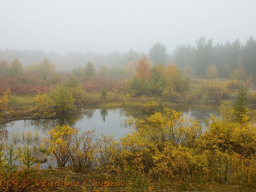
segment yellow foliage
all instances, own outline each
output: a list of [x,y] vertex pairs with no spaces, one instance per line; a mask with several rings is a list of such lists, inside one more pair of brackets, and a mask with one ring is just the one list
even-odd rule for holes
[[165,109],[163,113],[157,112],[150,116],[143,119],[135,119],[136,128],[132,133],[121,139],[120,142],[108,148],[111,159],[111,166],[132,177],[137,177],[144,178],[148,176],[153,179],[158,179],[165,178],[182,181],[213,181],[222,183],[242,181],[242,182],[251,181],[255,178],[256,170],[255,166],[256,160],[254,157],[256,152],[256,130],[255,123],[249,120],[241,123],[233,121],[233,110],[230,103],[224,103],[220,108],[220,117],[212,116],[209,120],[209,129],[204,132],[201,136],[201,129],[197,121],[187,117],[178,112]]
[[94,142],[92,138],[93,131],[85,133],[85,136],[78,136],[78,131],[67,126],[58,126],[49,132],[50,138],[45,140],[45,144],[50,152],[54,154],[59,166],[65,166],[66,162],[71,159],[70,163],[78,168],[77,171],[85,170],[86,166],[97,168],[103,172],[111,174],[124,175],[134,178],[139,182],[158,180],[163,178],[183,182],[191,181],[203,182],[236,183],[255,182],[256,170],[256,124],[253,118],[249,118],[245,121],[240,122],[234,121],[234,111],[231,106],[231,103],[225,102],[220,108],[220,115],[210,117],[208,124],[208,128],[202,135],[200,125],[197,121],[178,112],[165,109],[163,113],[157,112],[141,119],[134,119],[135,129],[129,134],[117,141],[105,136]]
[[94,132],[94,130],[89,130],[85,132],[78,135],[77,131],[72,138],[72,143],[70,147],[70,151],[69,152],[71,160],[71,164],[73,167],[75,171],[82,172],[87,171],[85,170],[93,165],[95,165],[94,161],[96,154],[96,143],[93,142]]
[[56,87],[53,87],[50,91],[49,95],[52,100],[54,103],[56,113],[59,114],[67,113],[68,112],[76,109],[75,104],[74,106],[75,99],[74,99],[72,94],[69,88],[63,84],[61,84]]
[[81,87],[77,86],[78,87],[72,87],[70,88],[64,84],[61,84],[57,86],[52,88],[51,89],[49,93],[42,93],[37,95],[35,99],[36,103],[35,111],[36,111],[33,115],[38,116],[50,117],[58,115],[62,115],[65,113],[76,110],[76,108],[74,104],[80,105],[84,102],[85,98],[85,94]]
[[188,90],[189,86],[189,81],[182,73],[177,66],[176,66],[172,63],[166,67],[165,74],[164,74],[167,84],[167,85],[172,89],[168,91],[173,94],[172,92],[176,92],[181,93],[187,90]]
[[[165,175],[169,178],[174,178],[177,172],[182,173],[189,165],[185,157],[190,158],[189,153],[185,151],[192,146],[196,138],[200,135],[201,129],[197,121],[183,116],[180,112],[172,111],[171,113],[170,109],[166,109],[163,113],[158,112],[144,119],[135,119],[136,130],[132,134],[128,135],[121,140],[122,149],[119,156],[119,160],[123,169],[124,173],[132,175],[139,175],[143,177],[147,174],[151,174],[154,178]],[[179,165],[174,165],[175,163],[179,163]]]
[[36,97],[35,99],[36,103],[36,108],[35,106],[36,113],[33,114],[36,116],[41,116],[48,117],[55,116],[56,114],[55,110],[54,109],[54,103],[50,97],[45,93],[40,94],[40,92]]
[[[210,176],[211,180],[213,180],[225,183],[227,182],[239,180],[239,177],[243,177],[252,179],[255,175],[255,168],[250,166],[250,162],[253,166],[255,164],[255,160],[254,156],[256,151],[256,128],[254,123],[250,121],[245,121],[240,123],[233,121],[233,111],[228,103],[224,103],[220,108],[220,117],[212,116],[210,120],[209,130],[204,133],[198,140],[198,150],[207,157],[208,164],[208,168],[210,171]],[[244,172],[244,168],[248,170],[252,169],[253,171]],[[242,164],[246,162],[246,168]]]
[[96,158],[97,166],[98,167],[103,171],[107,173],[111,173],[120,174],[120,167],[121,165],[119,160],[120,158],[120,154],[119,143],[114,140],[113,139],[113,138],[108,136],[102,135],[102,139],[101,137],[96,144],[97,148],[96,149],[96,153],[98,154]]
[[139,104],[137,104],[140,109],[142,113],[143,114],[150,115],[154,113],[159,106],[158,102],[153,99],[149,99],[145,97],[142,97],[138,100],[141,101],[137,103]]
[[8,108],[7,106],[9,101],[10,89],[7,89],[3,92],[2,97],[1,99],[0,97],[0,119],[6,116],[7,111],[8,113]]
[[200,88],[200,94],[202,97],[202,99],[208,99],[215,100],[217,101],[225,98],[229,96],[229,93],[225,84],[220,82],[208,80],[201,83]]
[[190,145],[196,137],[200,136],[201,129],[197,121],[191,118],[184,116],[180,113],[173,110],[172,113],[170,109],[165,109],[163,115],[159,112],[152,115],[144,120],[136,120],[136,126],[139,133],[144,137],[148,138],[152,142],[160,149],[163,148],[164,142],[169,141],[176,145],[182,144],[185,145]]
[[72,128],[66,125],[62,125],[64,126],[57,126],[49,131],[50,138],[48,139],[44,139],[44,142],[48,149],[48,151],[54,155],[57,161],[58,167],[65,167],[65,166],[68,161],[70,157],[70,148],[72,141],[73,135],[77,134],[77,129]]
[[83,105],[86,99],[86,95],[85,92],[82,88],[81,86],[77,86],[75,87],[71,87],[70,90],[72,96],[74,100],[74,103],[78,106],[82,105],[82,103]]

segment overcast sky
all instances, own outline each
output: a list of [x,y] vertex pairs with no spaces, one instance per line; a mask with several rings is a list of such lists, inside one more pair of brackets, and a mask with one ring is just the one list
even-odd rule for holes
[[20,50],[30,49],[29,50],[41,49],[45,51],[55,51],[61,53],[65,53],[69,51],[79,51],[83,52],[90,51],[105,53],[116,51],[125,52],[131,49],[143,53],[147,53],[154,43],[159,42],[166,46],[168,53],[172,52],[178,44],[194,44],[197,39],[204,36],[208,39],[212,39],[216,42],[224,42],[227,40],[233,41],[238,38],[243,42],[250,36],[256,37],[256,0],[0,0],[0,49],[4,49],[8,48]]

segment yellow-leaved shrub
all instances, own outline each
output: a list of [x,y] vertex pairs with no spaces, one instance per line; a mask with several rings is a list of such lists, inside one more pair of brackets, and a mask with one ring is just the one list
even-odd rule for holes
[[58,167],[65,167],[66,163],[69,161],[70,157],[71,143],[72,145],[73,137],[76,133],[77,135],[77,129],[72,128],[67,125],[62,125],[64,126],[57,126],[49,131],[50,138],[44,138],[44,142],[49,152],[53,154],[55,156],[57,163]]
[[35,98],[36,103],[36,107],[35,108],[36,112],[34,114],[35,116],[44,117],[51,117],[56,115],[56,113],[54,107],[54,103],[52,99],[46,94],[48,93],[39,93]]
[[208,128],[202,133],[201,128],[198,121],[179,112],[165,108],[163,112],[158,112],[140,119],[134,119],[133,125],[135,126],[131,133],[117,141],[110,137],[104,136],[98,140],[93,138],[93,131],[79,135],[77,130],[66,126],[59,126],[49,132],[50,137],[46,142],[49,151],[54,154],[59,167],[64,167],[68,161],[75,169],[75,171],[84,172],[90,168],[94,170],[98,169],[102,172],[119,176],[125,175],[137,182],[143,182],[155,180],[168,179],[169,181],[188,182],[246,183],[249,182],[256,182],[256,124],[253,116],[247,117],[241,122],[235,121],[235,112],[230,103],[224,103],[220,108],[220,116],[211,116],[207,123]]
[[8,106],[7,106],[9,101],[10,89],[6,89],[3,93],[1,98],[0,99],[0,120],[5,117],[8,113],[9,112],[8,110]]

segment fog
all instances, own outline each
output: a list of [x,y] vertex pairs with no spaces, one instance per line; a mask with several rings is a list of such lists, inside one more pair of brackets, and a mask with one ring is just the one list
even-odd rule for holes
[[137,52],[143,53],[147,53],[155,42],[159,42],[165,45],[168,53],[172,53],[177,46],[183,44],[190,44],[194,45],[197,39],[204,36],[208,39],[212,39],[216,42],[233,41],[239,39],[242,43],[251,36],[255,36],[256,32],[256,14],[255,10],[256,4],[256,0],[195,0],[191,1],[187,0],[71,0],[44,0],[40,1],[30,0],[0,0],[0,49],[33,50],[42,50],[48,52],[54,51],[58,53],[65,54],[71,51],[78,51],[84,53],[90,51],[100,53],[107,53],[117,51],[122,52],[126,52],[132,49]]

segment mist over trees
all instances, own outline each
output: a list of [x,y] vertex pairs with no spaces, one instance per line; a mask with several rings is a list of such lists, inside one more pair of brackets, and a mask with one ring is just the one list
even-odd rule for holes
[[144,55],[131,50],[124,53],[115,52],[107,54],[102,54],[90,52],[85,53],[77,52],[69,52],[65,54],[61,54],[54,52],[46,53],[42,51],[20,51],[8,49],[2,50],[0,48],[0,63],[4,62],[7,64],[1,64],[1,65],[11,64],[17,58],[22,64],[25,69],[32,65],[37,65],[41,62],[46,58],[55,66],[57,71],[71,71],[76,68],[83,67],[89,62],[92,62],[96,68],[100,68],[102,66],[106,66],[108,67],[121,65],[125,65],[130,62],[136,62]]
[[177,47],[174,53],[174,63],[178,66],[185,71],[189,71],[190,75],[198,77],[207,78],[215,77],[226,78],[235,78],[239,80],[252,76],[253,79],[256,79],[255,71],[256,69],[256,42],[254,38],[250,37],[245,44],[241,44],[239,40],[233,41],[235,42],[218,43],[214,46],[212,40],[206,40],[205,38],[201,38],[196,42],[196,46],[184,45]]
[[150,49],[149,54],[149,59],[155,64],[162,64],[166,65],[168,61],[168,57],[166,49],[164,45],[159,43],[157,43]]
[[[123,53],[115,52],[107,54],[102,54],[90,52],[84,54],[79,52],[70,52],[64,55],[52,52],[50,53],[45,53],[41,51],[20,51],[7,49],[5,50],[0,50],[0,68],[1,66],[0,76],[18,76],[25,70],[41,73],[40,75],[46,78],[52,70],[61,71],[72,71],[81,76],[86,77],[96,76],[94,70],[99,71],[99,76],[104,77],[112,77],[116,76],[125,77],[130,77],[134,75],[138,63],[140,59],[146,56],[151,66],[163,64],[165,66],[173,62],[180,69],[189,77],[205,78],[209,79],[216,78],[229,78],[239,80],[243,80],[249,77],[255,81],[256,77],[255,73],[256,69],[256,41],[252,36],[243,44],[238,40],[232,42],[218,43],[214,44],[212,39],[201,38],[197,40],[194,46],[190,45],[180,45],[172,53],[168,53],[164,44],[158,43],[154,44],[149,50],[147,54],[138,53],[133,50]],[[91,71],[92,66],[88,66],[87,63],[91,63],[95,69]]]

